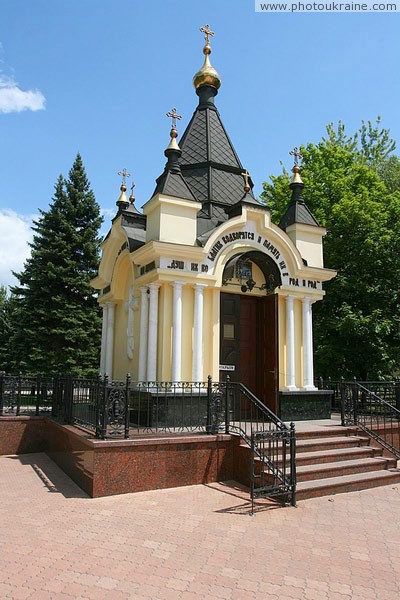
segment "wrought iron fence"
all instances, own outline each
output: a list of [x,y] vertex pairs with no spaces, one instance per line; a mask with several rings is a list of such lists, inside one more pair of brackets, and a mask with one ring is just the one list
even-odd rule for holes
[[130,414],[130,428],[137,433],[149,433],[158,432],[171,433],[201,431],[208,431],[212,428],[208,421],[209,417],[208,410],[209,386],[208,382],[141,382],[133,384],[131,391]]
[[[367,389],[375,393],[381,398],[393,406],[400,410],[400,378],[387,381],[365,381],[359,382]],[[329,377],[324,379],[320,377],[314,381],[314,385],[319,389],[324,390],[333,390],[332,403],[331,407],[333,412],[341,412],[342,385],[345,381],[344,377],[334,380]]]
[[110,381],[107,376],[96,378],[78,378],[70,376],[41,377],[7,376],[0,373],[0,415],[40,414],[44,412],[53,418],[68,424],[75,424],[101,439],[121,438],[158,433],[167,434],[178,434],[194,432],[238,434],[243,438],[251,449],[251,492],[252,504],[257,497],[278,496],[285,502],[296,503],[295,431],[293,423],[290,429],[253,394],[243,384],[230,382],[229,378],[223,382],[213,382],[210,376],[206,382],[132,382],[129,375],[125,381]]
[[332,412],[336,412],[340,413],[341,409],[341,385],[344,380],[343,378],[336,380],[331,379],[330,377],[326,378],[318,377],[314,382],[315,387],[320,390],[330,390],[333,392],[331,398],[331,408]]
[[[342,425],[357,425],[382,446],[400,459],[400,410],[376,392],[383,391],[389,389],[385,386],[380,388],[381,382],[342,382]],[[392,401],[398,399],[399,382],[394,382],[394,396],[391,396]],[[371,390],[367,385],[371,384]]]
[[34,377],[26,376],[20,374],[16,376],[9,376],[4,373],[0,372],[0,415],[38,415],[42,413],[50,413],[53,400],[53,387],[52,378],[38,376]]
[[235,433],[240,435],[251,448],[251,494],[252,502],[259,497],[280,497],[284,503],[289,502],[294,506],[296,502],[296,449],[295,428],[292,422],[290,428],[271,411],[249,390],[242,383],[230,382],[228,377],[226,382],[215,384],[216,389],[219,389],[225,405],[224,425],[226,433]]

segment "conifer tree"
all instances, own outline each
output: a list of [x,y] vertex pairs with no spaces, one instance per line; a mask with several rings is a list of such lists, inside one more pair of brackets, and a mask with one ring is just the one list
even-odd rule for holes
[[11,310],[12,301],[7,292],[7,288],[0,284],[0,371],[9,372],[11,367],[9,351],[11,332],[10,312]]
[[31,256],[25,263],[23,271],[15,275],[20,283],[12,289],[15,305],[12,313],[13,331],[11,348],[14,369],[33,374],[51,374],[55,373],[94,374],[98,368],[101,328],[101,320],[95,294],[89,283],[97,271],[99,259],[99,229],[102,221],[99,207],[91,190],[80,155],[78,154],[66,180],[61,176],[57,179],[54,196],[48,211],[40,210],[40,216],[32,228],[34,232]]

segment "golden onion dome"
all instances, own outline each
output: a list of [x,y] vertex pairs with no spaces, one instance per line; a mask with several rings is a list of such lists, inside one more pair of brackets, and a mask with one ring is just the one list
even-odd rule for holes
[[199,71],[194,75],[193,82],[194,86],[196,90],[201,86],[206,85],[211,86],[217,89],[221,86],[221,79],[218,73],[211,64],[209,56],[211,53],[211,48],[209,42],[209,36],[215,33],[210,31],[208,24],[203,28],[199,30],[205,33],[205,37],[206,43],[203,49],[203,51],[205,58],[203,65]]

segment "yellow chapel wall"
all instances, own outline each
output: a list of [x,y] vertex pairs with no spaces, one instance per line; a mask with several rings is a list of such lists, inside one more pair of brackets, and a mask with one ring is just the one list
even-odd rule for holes
[[114,324],[114,336],[113,359],[112,379],[124,379],[128,371],[127,357],[126,350],[126,340],[127,316],[124,307],[124,301],[121,300],[115,303]]
[[279,377],[278,386],[280,390],[284,389],[286,385],[286,308],[285,303],[286,301],[284,296],[278,296],[278,349],[279,371]]
[[302,302],[300,298],[295,298],[294,303],[294,316],[295,330],[294,334],[295,346],[295,385],[298,387],[302,387],[302,320]]
[[[113,276],[113,288],[120,298],[115,299],[114,332],[113,361],[113,367],[112,378],[121,380],[125,378],[128,373],[131,375],[132,380],[136,380],[138,372],[138,357],[140,326],[140,310],[134,310],[134,327],[133,332],[134,338],[133,358],[129,359],[127,352],[128,311],[126,307],[129,297],[130,288],[133,284],[133,278],[132,267],[130,261],[125,259],[120,262],[115,268]],[[137,297],[137,290],[134,289],[134,297]]]

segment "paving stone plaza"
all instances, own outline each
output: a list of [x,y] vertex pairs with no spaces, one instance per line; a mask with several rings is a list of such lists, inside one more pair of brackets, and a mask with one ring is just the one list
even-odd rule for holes
[[295,508],[281,508],[263,500],[257,506],[256,514],[250,518],[248,492],[233,483],[192,486],[141,493],[90,499],[43,453],[0,458],[0,599],[57,600],[87,599],[100,600],[151,599],[196,600],[214,598],[246,600],[266,599],[273,600],[398,600],[400,590],[400,486],[396,485],[303,501]]

